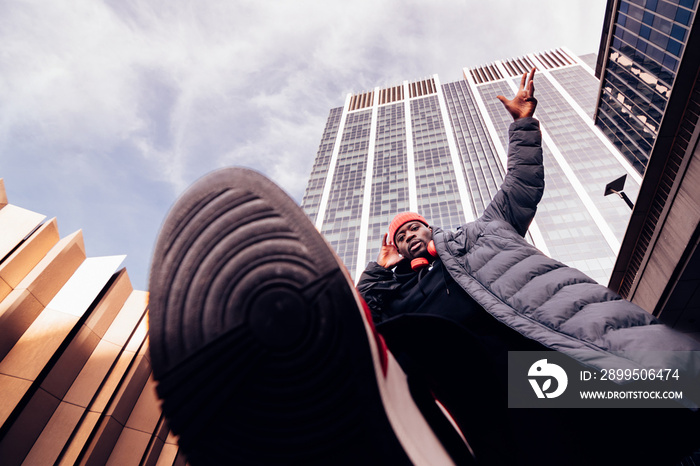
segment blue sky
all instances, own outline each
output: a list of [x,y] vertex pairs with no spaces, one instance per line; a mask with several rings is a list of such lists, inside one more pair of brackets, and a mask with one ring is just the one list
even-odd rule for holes
[[346,94],[438,74],[443,83],[461,79],[461,68],[564,46],[579,55],[598,51],[606,0],[489,1],[408,1],[376,0],[336,1],[94,0],[0,1],[0,171],[11,203],[56,218],[62,237],[82,228],[88,256],[127,254],[125,264],[136,289],[146,289],[151,253],[160,224],[177,196],[197,178],[219,167],[237,165],[258,169],[280,185],[300,203],[330,108],[342,106]]

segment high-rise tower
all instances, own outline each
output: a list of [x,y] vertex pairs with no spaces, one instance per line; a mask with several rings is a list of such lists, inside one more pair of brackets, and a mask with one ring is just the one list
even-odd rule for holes
[[542,123],[547,188],[528,237],[539,248],[557,259],[579,268],[601,283],[607,282],[630,212],[626,204],[617,198],[603,196],[605,184],[620,176],[629,174],[626,192],[634,199],[641,177],[594,125],[592,118],[599,85],[588,62],[595,61],[592,57],[578,58],[563,48],[463,70],[464,80],[442,84],[437,75],[421,80],[347,96],[344,106],[331,110],[302,203],[304,209],[338,253],[356,279],[368,262],[377,257],[382,236],[394,214],[407,210],[418,211],[434,225],[452,229],[479,216],[499,187],[505,173],[508,127],[512,119],[495,96],[502,94],[510,98],[517,90],[522,75],[534,66],[539,70],[535,81],[539,103],[536,116]]
[[698,6],[697,0],[608,0],[604,30],[596,73],[602,80],[599,104],[594,118],[596,123],[641,174],[645,171],[677,78],[680,64],[688,43]]
[[700,28],[697,22],[698,0],[608,0],[596,71],[601,80],[596,123],[611,140],[645,174],[608,286],[677,329],[692,332],[700,339],[700,183],[700,147],[698,143],[700,132]]

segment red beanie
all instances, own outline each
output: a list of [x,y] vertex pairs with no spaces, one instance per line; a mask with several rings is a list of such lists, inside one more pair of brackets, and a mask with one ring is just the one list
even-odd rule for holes
[[388,233],[389,244],[395,244],[394,238],[397,231],[400,227],[409,222],[414,221],[419,221],[428,227],[429,225],[425,218],[419,214],[412,212],[404,212],[396,215],[391,222],[389,226]]

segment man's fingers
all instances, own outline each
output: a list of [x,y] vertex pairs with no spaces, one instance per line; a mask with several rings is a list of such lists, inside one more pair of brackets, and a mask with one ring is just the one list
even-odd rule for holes
[[528,97],[532,97],[534,93],[534,77],[536,70],[534,66],[529,73],[528,80],[526,88],[526,91],[528,95]]
[[528,86],[527,84],[526,96],[529,100],[529,98],[533,98],[534,94],[534,83],[533,81],[529,81]]
[[498,95],[497,97],[501,102],[506,103],[508,100],[505,96],[501,95]]
[[[523,73],[521,80],[519,91],[525,89],[526,81],[527,81],[528,73]],[[533,69],[534,71],[534,68]]]
[[388,233],[384,233],[383,237],[382,238],[382,246],[387,246],[387,241]]

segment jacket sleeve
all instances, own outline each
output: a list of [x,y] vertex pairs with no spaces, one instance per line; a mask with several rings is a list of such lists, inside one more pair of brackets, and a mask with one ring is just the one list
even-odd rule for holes
[[399,282],[395,278],[393,271],[385,268],[374,262],[370,262],[358,281],[357,288],[359,292],[369,307],[375,324],[382,321],[387,317],[384,309],[385,297],[400,286]]
[[501,187],[483,213],[482,219],[486,221],[501,219],[511,224],[521,236],[524,236],[537,211],[537,205],[541,199],[544,191],[544,178],[543,155],[541,144],[541,133],[539,127],[539,121],[533,118],[523,118],[511,123],[509,130],[508,165],[507,172]]

